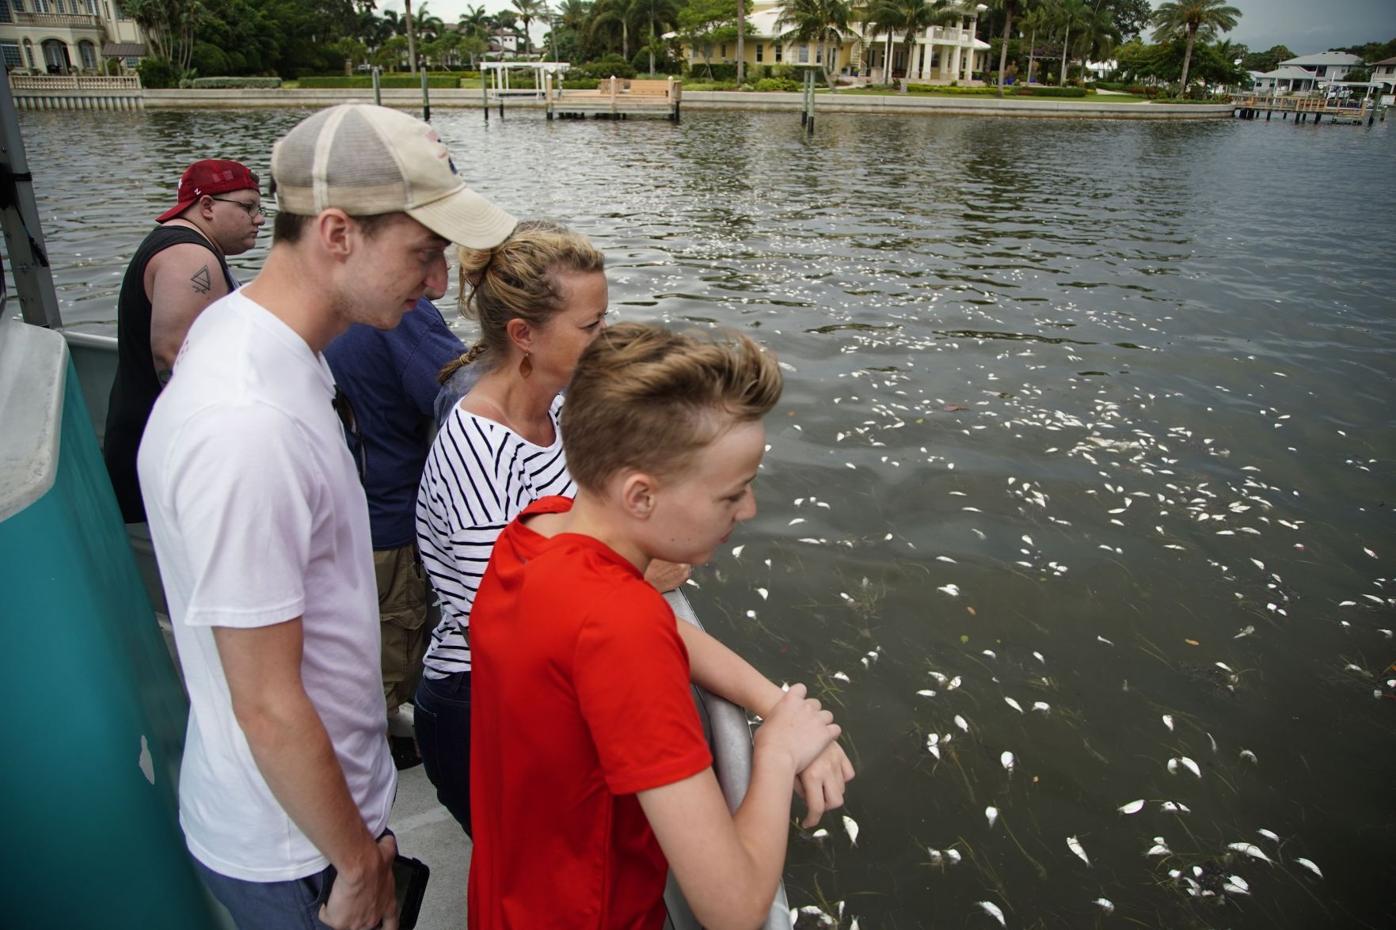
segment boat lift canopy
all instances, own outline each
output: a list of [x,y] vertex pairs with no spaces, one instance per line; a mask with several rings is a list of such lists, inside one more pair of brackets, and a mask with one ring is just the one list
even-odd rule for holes
[[[499,101],[507,97],[530,97],[543,100],[549,85],[560,90],[560,82],[556,79],[570,68],[569,62],[511,60],[513,61],[491,61],[481,62],[482,81],[488,102]],[[533,88],[511,88],[510,83],[510,70],[532,71]]]

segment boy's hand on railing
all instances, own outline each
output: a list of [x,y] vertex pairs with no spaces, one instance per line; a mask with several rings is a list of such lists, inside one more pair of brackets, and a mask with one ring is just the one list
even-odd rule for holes
[[841,734],[841,728],[833,722],[832,713],[822,709],[817,700],[806,697],[806,687],[802,684],[793,684],[784,694],[767,715],[755,738],[757,753],[764,751],[784,755],[791,765],[791,774],[796,775],[808,767]]
[[800,825],[805,829],[816,827],[824,812],[843,806],[845,783],[856,776],[850,761],[838,742],[834,741],[808,766],[799,772],[794,785],[796,792],[806,801],[807,813]]

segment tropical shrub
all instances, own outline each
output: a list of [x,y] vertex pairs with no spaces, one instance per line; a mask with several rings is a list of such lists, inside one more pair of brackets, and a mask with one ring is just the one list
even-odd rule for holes
[[736,62],[726,63],[714,63],[708,66],[696,60],[692,64],[688,73],[693,79],[716,82],[727,82],[736,80]]
[[801,90],[801,85],[791,79],[772,78],[768,77],[757,80],[753,86],[754,90],[760,92],[772,92],[776,91],[795,92]]
[[[360,75],[350,76],[338,75],[336,76],[309,76],[299,78],[298,83],[301,88],[314,89],[343,88],[364,89],[373,87],[372,77],[368,75]],[[405,74],[380,74],[380,88],[420,88],[421,79],[419,75]],[[447,89],[460,87],[461,76],[451,72],[428,73],[428,88]]]
[[277,88],[282,85],[282,79],[278,77],[221,76],[217,77],[197,78],[190,83],[194,89],[260,89]]
[[179,78],[178,72],[167,60],[153,57],[146,57],[141,60],[137,69],[139,73],[142,86],[146,88],[169,88],[177,86]]
[[1013,91],[1014,95],[1042,97],[1060,97],[1077,98],[1086,96],[1086,89],[1082,87],[1072,86],[1063,87],[1034,85],[1019,85]]

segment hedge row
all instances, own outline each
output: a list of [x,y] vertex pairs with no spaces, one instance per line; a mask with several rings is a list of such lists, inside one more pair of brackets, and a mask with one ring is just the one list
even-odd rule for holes
[[195,78],[190,83],[191,87],[197,89],[256,89],[279,88],[282,84],[282,79],[278,77],[244,77],[224,76],[216,77]]
[[[368,89],[373,86],[372,75],[361,75],[349,76],[311,76],[299,78],[299,87],[313,89],[342,88]],[[436,72],[427,74],[428,88],[458,88],[463,78],[478,81],[478,73],[469,73]],[[421,80],[419,75],[393,73],[380,75],[380,88],[420,88]]]
[[[1006,92],[1014,96],[1055,97],[1063,97],[1078,98],[1086,96],[1087,91],[1080,87],[1064,87],[1033,85],[1011,85],[1005,88]],[[908,83],[907,90],[912,93],[924,93],[979,96],[997,96],[997,86],[973,87],[948,86]]]

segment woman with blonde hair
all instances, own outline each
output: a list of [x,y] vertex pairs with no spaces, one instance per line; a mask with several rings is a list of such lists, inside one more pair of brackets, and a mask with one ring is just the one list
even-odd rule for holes
[[463,310],[479,324],[479,339],[465,354],[442,370],[442,381],[460,380],[464,366],[481,373],[461,399],[445,415],[426,462],[418,494],[416,524],[422,564],[441,603],[441,619],[432,634],[415,700],[415,728],[426,771],[441,801],[469,833],[469,612],[497,535],[517,513],[534,500],[547,495],[575,496],[575,488],[566,467],[558,425],[564,389],[582,352],[603,328],[609,302],[603,255],[584,236],[553,223],[526,220],[503,244],[488,250],[460,249]]

